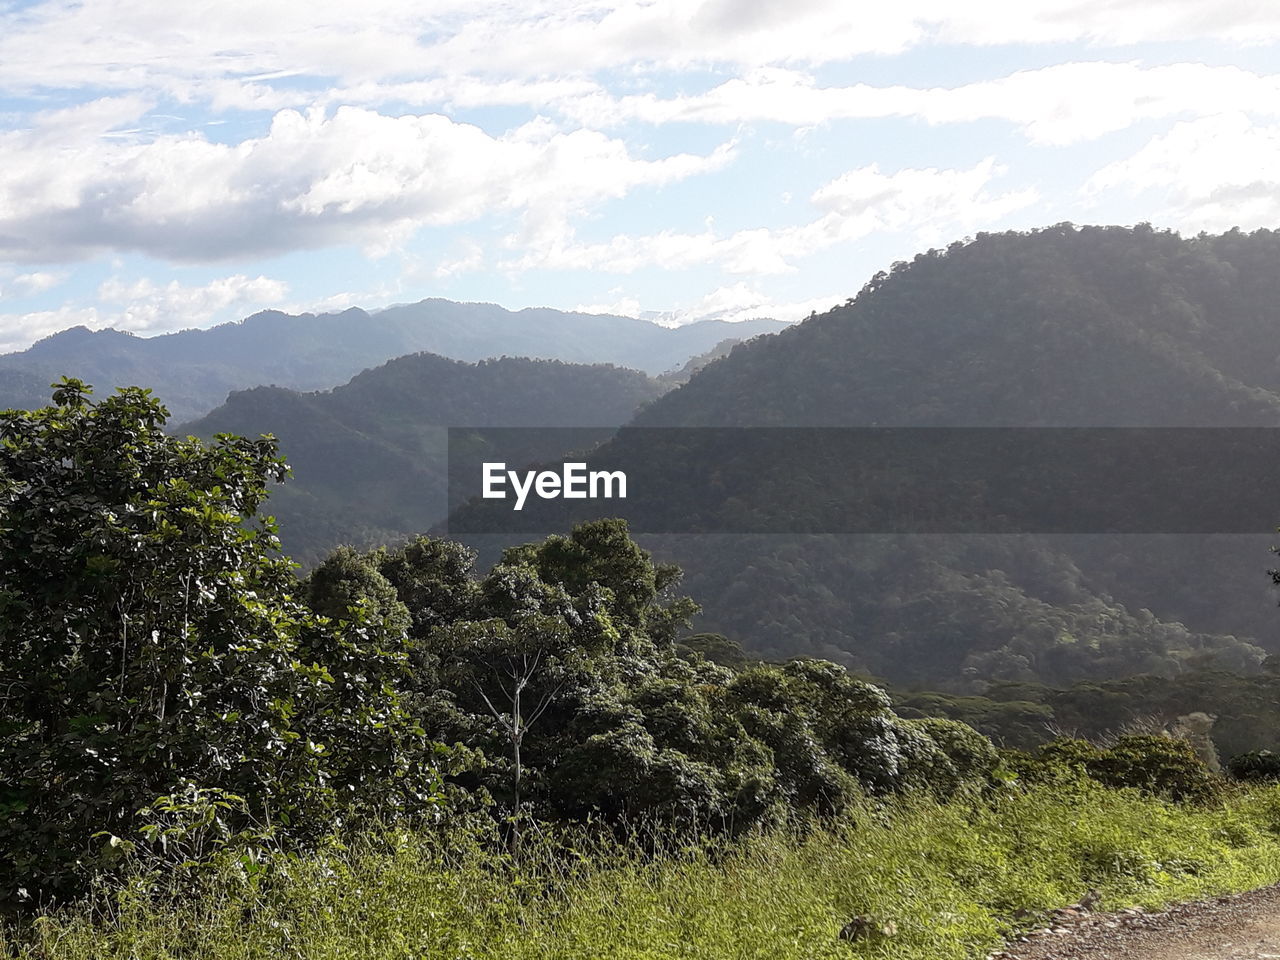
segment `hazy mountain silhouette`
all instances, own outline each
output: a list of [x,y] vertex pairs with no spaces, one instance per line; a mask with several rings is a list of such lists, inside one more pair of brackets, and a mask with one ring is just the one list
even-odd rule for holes
[[398,356],[425,351],[469,362],[499,356],[520,356],[583,363],[611,363],[656,375],[678,367],[729,337],[748,337],[785,328],[786,324],[764,318],[733,323],[713,319],[673,328],[627,317],[573,313],[540,307],[511,312],[495,305],[430,299],[370,313],[355,307],[339,313],[290,315],[271,310],[206,330],[191,330],[145,338],[114,330],[91,331],[80,326],[49,336],[24,351],[0,356],[0,407],[27,407],[47,399],[47,384],[64,375],[78,377],[93,385],[100,394],[120,386],[151,386],[179,421],[200,416],[224,401],[230,391],[268,384],[303,390],[327,389],[348,380],[358,372]]

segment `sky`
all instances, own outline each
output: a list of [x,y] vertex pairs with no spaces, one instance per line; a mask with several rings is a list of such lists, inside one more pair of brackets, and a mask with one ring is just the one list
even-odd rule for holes
[[876,270],[978,233],[1062,223],[1148,223],[1184,233],[1280,227],[1280,4],[1250,0],[902,0],[879,4],[832,0],[517,0],[291,0],[0,2],[0,353],[77,324],[151,334],[233,320],[267,308],[296,312],[380,307],[432,297],[646,316],[673,324],[703,317],[799,319],[852,297]]

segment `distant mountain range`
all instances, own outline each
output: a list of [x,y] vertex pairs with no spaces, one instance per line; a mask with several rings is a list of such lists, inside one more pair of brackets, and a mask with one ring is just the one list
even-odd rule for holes
[[425,351],[465,362],[507,356],[617,365],[656,375],[674,370],[728,338],[744,338],[785,329],[786,323],[767,319],[740,321],[704,320],[675,328],[633,318],[533,308],[513,312],[492,304],[430,299],[371,312],[354,308],[338,313],[291,315],[271,310],[206,330],[192,330],[146,338],[114,330],[91,331],[79,326],[47,337],[26,350],[0,356],[0,408],[28,408],[49,402],[48,384],[62,376],[75,376],[93,385],[99,393],[130,385],[150,386],[162,398],[178,422],[203,415],[222,403],[231,391],[268,384],[300,390],[322,390],[342,384],[360,371],[399,356]]

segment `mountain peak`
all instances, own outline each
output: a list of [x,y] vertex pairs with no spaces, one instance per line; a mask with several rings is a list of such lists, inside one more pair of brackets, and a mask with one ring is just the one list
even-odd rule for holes
[[52,349],[62,349],[76,346],[91,340],[101,342],[126,340],[131,341],[139,339],[133,333],[110,328],[95,330],[81,324],[51,334],[35,342],[29,350],[43,352]]

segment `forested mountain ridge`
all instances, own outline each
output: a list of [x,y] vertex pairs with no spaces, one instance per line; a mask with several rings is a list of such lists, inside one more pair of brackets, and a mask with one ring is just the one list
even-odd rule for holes
[[1151,228],[1059,226],[1029,233],[980,234],[976,240],[921,254],[877,276],[844,305],[794,327],[772,341],[745,344],[724,364],[714,364],[636,419],[636,425],[1009,426],[1231,426],[1280,424],[1280,233],[1264,231],[1187,239]]
[[209,413],[233,390],[271,384],[302,390],[326,389],[345,382],[360,371],[398,356],[425,351],[468,362],[501,356],[524,356],[581,363],[612,363],[656,375],[679,366],[730,337],[748,337],[786,328],[782,322],[764,319],[733,322],[706,320],[672,328],[628,317],[574,313],[540,307],[511,312],[497,305],[429,299],[369,313],[354,307],[338,313],[292,315],[268,310],[234,323],[145,338],[114,330],[91,331],[80,326],[49,336],[24,351],[0,356],[0,408],[35,406],[47,398],[49,383],[64,375],[79,377],[102,391],[125,385],[147,385],[162,397],[177,421]]
[[[1066,224],[1028,233],[991,234],[919,255],[870,280],[855,299],[769,339],[741,344],[638,414],[633,426],[1280,426],[1280,234],[1269,231],[1188,238],[1147,228],[1077,228]],[[1268,538],[726,536],[647,539],[658,553],[681,564],[705,610],[701,628],[724,632],[767,656],[818,655],[908,686],[975,690],[994,680],[1059,682],[1140,673],[1173,675],[1200,663],[1251,671],[1277,646]],[[659,434],[631,433],[607,444],[596,462],[665,463]],[[736,491],[741,503],[828,494],[821,477],[801,491],[773,481],[766,463],[752,477],[755,493]],[[671,462],[673,478],[688,466]]]
[[[232,393],[224,404],[201,419],[177,427],[177,431],[207,438],[221,432],[249,436],[274,434],[295,475],[272,494],[271,511],[280,519],[286,552],[306,562],[318,560],[336,543],[379,544],[411,536],[436,524],[446,513],[447,428],[451,426],[572,427],[615,427],[627,421],[641,405],[660,396],[669,386],[640,372],[602,364],[584,365],[551,360],[505,358],[468,363],[423,352],[391,360],[330,391],[304,393],[280,387],[260,387]],[[538,456],[555,457],[567,452],[553,445],[560,437],[552,432],[543,437]]]

